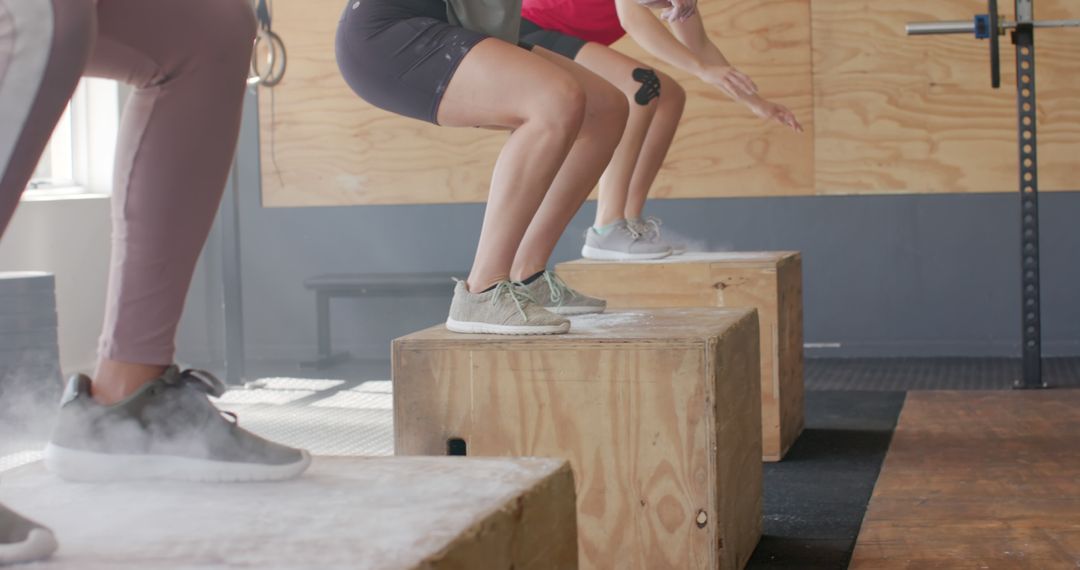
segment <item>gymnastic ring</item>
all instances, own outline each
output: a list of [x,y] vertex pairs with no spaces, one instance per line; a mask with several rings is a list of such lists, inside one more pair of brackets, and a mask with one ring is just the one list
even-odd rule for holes
[[[284,43],[276,33],[268,30],[261,30],[256,38],[252,58],[252,67],[259,84],[269,87],[275,86],[281,82],[284,76],[287,65],[287,57]],[[261,64],[258,50],[265,38],[268,42],[269,48],[267,52],[266,65],[264,70]]]
[[[264,33],[261,29],[254,41],[251,59],[251,72],[249,76],[249,83],[259,84],[263,84],[272,78],[266,73],[264,73],[260,64],[259,49],[264,37]],[[274,53],[276,46],[271,42],[267,53],[268,68],[272,69],[276,59],[276,54]]]
[[[278,85],[284,78],[287,66],[287,54],[284,42],[275,32],[267,30],[261,30],[256,38],[252,56],[252,70],[260,85],[271,87]],[[259,48],[265,38],[268,43],[268,50],[264,69],[260,63]]]

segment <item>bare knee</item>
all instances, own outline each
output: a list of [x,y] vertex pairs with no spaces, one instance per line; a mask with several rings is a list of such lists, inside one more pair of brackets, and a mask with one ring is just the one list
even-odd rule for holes
[[681,116],[685,108],[687,97],[686,93],[679,83],[669,76],[662,74],[658,74],[661,81],[661,89],[659,99],[659,107],[658,112],[679,117]]
[[560,73],[547,82],[545,88],[533,97],[525,114],[525,120],[535,121],[562,134],[575,136],[581,127],[585,118],[588,99],[586,91],[583,86],[567,73]]
[[623,92],[613,85],[605,81],[595,90],[593,107],[598,118],[608,127],[616,127],[621,131],[626,125],[630,111],[630,104]]

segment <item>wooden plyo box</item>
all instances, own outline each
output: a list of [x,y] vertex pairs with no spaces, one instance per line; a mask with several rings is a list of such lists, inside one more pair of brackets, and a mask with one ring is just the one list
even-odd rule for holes
[[568,459],[573,467],[578,499],[579,562],[584,569],[742,569],[761,536],[762,483],[758,325],[754,309],[697,308],[622,312],[574,318],[570,334],[544,337],[507,337],[454,334],[438,326],[397,339],[393,345],[395,452],[400,455],[433,455],[464,447],[470,456],[548,456]]
[[610,308],[711,307],[750,307],[758,309],[760,324],[763,460],[780,461],[803,431],[804,421],[802,282],[801,255],[797,252],[720,252],[716,253],[689,253],[656,261],[634,262],[603,262],[580,260],[558,265],[557,272],[568,284],[584,293],[607,299]]
[[36,570],[159,570],[181,568],[251,568],[281,570],[344,569],[397,570],[461,570],[484,569],[572,570],[577,568],[574,480],[566,461],[547,458],[350,457],[316,457],[308,471],[297,480],[272,484],[206,485],[156,480],[97,486],[89,493],[84,486],[63,483],[37,463],[5,473],[0,499],[7,506],[31,514],[52,528],[63,544],[58,557],[32,566]]

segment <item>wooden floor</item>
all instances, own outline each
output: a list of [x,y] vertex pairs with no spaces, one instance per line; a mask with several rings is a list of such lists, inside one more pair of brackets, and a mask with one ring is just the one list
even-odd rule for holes
[[1080,568],[1080,390],[1051,390],[1047,391],[947,392],[911,392],[905,405],[867,513],[850,567],[857,569],[1055,569]]

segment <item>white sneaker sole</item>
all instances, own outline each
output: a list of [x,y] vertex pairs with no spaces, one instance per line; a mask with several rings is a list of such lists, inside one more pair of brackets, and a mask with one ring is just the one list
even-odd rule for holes
[[0,565],[19,564],[39,561],[50,557],[56,550],[58,545],[52,532],[45,529],[35,528],[30,531],[26,539],[18,543],[6,544],[0,544]]
[[544,308],[550,312],[565,316],[574,316],[590,314],[599,314],[605,312],[605,307],[573,306],[545,306]]
[[587,245],[582,248],[582,256],[587,259],[605,261],[627,261],[664,259],[672,254],[670,250],[664,252],[654,253],[632,253],[615,251],[596,248]]
[[452,332],[471,334],[523,335],[543,335],[564,334],[568,332],[571,324],[565,323],[558,325],[526,325],[522,326],[502,325],[478,322],[459,321],[449,318],[446,322],[446,328]]
[[297,477],[307,469],[311,461],[310,455],[303,450],[301,460],[290,464],[272,465],[217,461],[165,455],[134,455],[97,453],[71,449],[48,443],[44,453],[44,464],[49,471],[66,480],[88,482],[142,479],[167,479],[200,482],[248,482],[285,480]]

